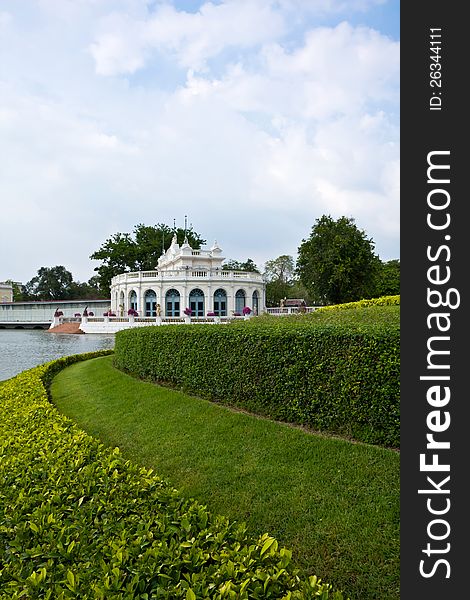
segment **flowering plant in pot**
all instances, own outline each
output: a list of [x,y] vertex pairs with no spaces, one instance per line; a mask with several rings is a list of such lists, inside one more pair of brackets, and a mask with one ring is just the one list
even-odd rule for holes
[[90,316],[94,316],[94,312],[91,311],[87,314]]
[[191,316],[193,312],[191,308],[185,308],[183,312],[184,312],[185,315],[190,317]]
[[216,316],[215,313],[216,312],[207,312],[207,316],[209,317],[213,317]]
[[138,316],[138,312],[133,308],[130,308],[128,311],[128,315],[130,316],[134,316],[134,317]]
[[80,313],[76,313],[75,312],[74,317],[81,317],[81,314]]
[[246,316],[250,314],[252,312],[250,307],[246,306],[242,309],[242,312],[245,317]]

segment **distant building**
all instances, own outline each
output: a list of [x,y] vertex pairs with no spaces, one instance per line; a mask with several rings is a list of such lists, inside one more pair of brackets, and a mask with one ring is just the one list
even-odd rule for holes
[[285,298],[281,301],[281,305],[287,307],[298,307],[305,306],[306,304],[304,299]]
[[222,270],[223,258],[221,249],[216,242],[209,250],[196,250],[191,247],[186,239],[180,247],[175,234],[169,248],[159,259],[155,271],[131,272],[115,276],[111,282],[111,307],[117,316],[127,316],[129,309],[135,309],[141,317],[181,317],[186,308],[191,309],[193,317],[205,317],[208,313],[220,317],[242,314],[245,307],[250,308],[254,315],[265,311],[265,283],[261,274],[253,272]]
[[0,303],[4,303],[13,302],[13,286],[9,283],[4,282],[0,282]]
[[48,328],[52,323],[54,319],[54,314],[58,311],[62,312],[63,317],[68,319],[73,318],[80,313],[81,316],[86,307],[88,314],[102,316],[104,312],[108,311],[110,306],[109,300],[51,300],[49,301],[33,301],[0,303],[0,329],[9,328]]

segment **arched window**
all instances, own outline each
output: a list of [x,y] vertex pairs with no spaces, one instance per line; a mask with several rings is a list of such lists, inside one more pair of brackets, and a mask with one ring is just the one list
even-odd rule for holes
[[152,290],[147,290],[144,295],[145,311],[145,316],[150,317],[156,317],[156,306],[157,302],[156,293]]
[[130,293],[129,300],[130,308],[131,308],[137,311],[138,310],[137,301],[137,295],[135,291],[133,291]]
[[222,289],[217,289],[214,294],[214,312],[216,316],[227,316],[227,299],[226,292]]
[[165,311],[166,316],[173,317],[180,317],[180,296],[179,292],[175,289],[169,289],[166,294],[165,299],[166,313]]
[[235,295],[235,312],[240,314],[241,316],[244,306],[245,306],[246,298],[245,291],[243,290],[238,290]]
[[256,289],[253,293],[252,298],[252,309],[254,314],[257,315],[259,314],[259,294],[257,290]]
[[196,288],[191,291],[189,295],[189,303],[190,303],[189,307],[192,311],[192,316],[204,316],[204,294],[202,290]]
[[125,308],[125,304],[124,293],[122,290],[120,293],[119,304],[119,305],[117,308],[119,312],[117,313],[121,316],[125,315],[124,314]]

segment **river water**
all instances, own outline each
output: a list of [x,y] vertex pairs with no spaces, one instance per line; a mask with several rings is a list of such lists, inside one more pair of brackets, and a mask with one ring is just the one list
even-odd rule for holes
[[45,330],[2,330],[0,332],[0,381],[8,379],[25,370],[54,359],[69,355],[78,354],[104,349],[114,349],[114,335],[100,334],[86,334],[82,335],[50,333]]

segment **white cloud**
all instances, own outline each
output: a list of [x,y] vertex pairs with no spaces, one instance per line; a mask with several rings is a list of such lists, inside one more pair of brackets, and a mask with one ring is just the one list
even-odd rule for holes
[[8,12],[4,11],[0,11],[0,29],[6,28],[12,21],[12,15]]
[[162,5],[147,20],[133,21],[126,16],[116,14],[104,20],[102,25],[103,31],[89,48],[96,62],[97,73],[103,75],[117,75],[123,73],[133,73],[143,66],[147,57],[152,50],[173,55],[181,67],[197,70],[204,70],[207,60],[220,54],[225,48],[236,47],[241,49],[253,47],[275,38],[283,32],[284,27],[282,17],[271,9],[268,3],[252,2],[248,0],[234,0],[218,4],[204,3],[196,14],[175,10],[171,5]]
[[355,28],[344,22],[333,28],[323,27],[307,32],[305,44],[290,54],[278,44],[267,48],[263,51],[271,78],[296,84],[300,87],[301,93],[297,106],[306,117],[323,118],[330,117],[337,112],[348,113],[369,101],[392,101],[397,99],[399,44],[371,29],[364,27]]
[[305,43],[293,52],[288,52],[279,44],[269,44],[261,50],[261,66],[246,66],[240,62],[229,66],[221,79],[215,79],[205,74],[196,74],[190,70],[184,92],[188,99],[194,96],[215,96],[235,110],[244,111],[262,112],[276,118],[280,115],[302,121],[333,119],[346,114],[361,114],[371,106],[379,106],[385,102],[396,107],[398,103],[399,59],[399,44],[369,29],[362,27],[354,28],[344,22],[334,28],[320,28],[307,33]]
[[[30,280],[40,266],[66,265],[82,281],[94,274],[88,257],[112,233],[130,231],[135,224],[180,221],[185,213],[210,244],[217,237],[228,258],[252,258],[259,263],[284,253],[294,255],[302,238],[308,236],[315,219],[325,213],[351,216],[376,240],[378,252],[386,258],[397,258],[399,217],[398,43],[367,27],[354,27],[344,22],[331,27],[316,27],[314,21],[302,22],[301,35],[287,39],[294,0],[280,4],[268,1],[207,3],[191,15],[162,3],[149,13],[146,2],[126,0],[41,0],[41,25],[15,11],[18,4],[10,2],[4,25],[9,35],[0,36],[0,51],[6,58],[0,81],[0,130],[2,218],[1,254],[11,258],[0,279]],[[336,11],[340,2],[306,3],[309,9]],[[164,68],[170,71],[171,78],[165,81]]]

